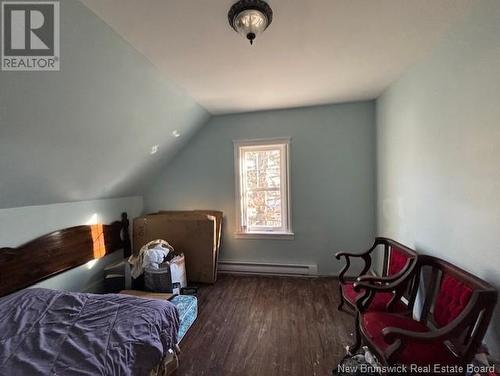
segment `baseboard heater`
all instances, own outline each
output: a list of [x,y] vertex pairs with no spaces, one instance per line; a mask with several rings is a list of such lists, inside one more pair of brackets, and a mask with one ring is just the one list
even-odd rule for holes
[[293,264],[264,263],[254,262],[221,261],[220,261],[218,262],[218,272],[226,274],[247,274],[270,275],[292,275],[313,276],[317,276],[317,265]]

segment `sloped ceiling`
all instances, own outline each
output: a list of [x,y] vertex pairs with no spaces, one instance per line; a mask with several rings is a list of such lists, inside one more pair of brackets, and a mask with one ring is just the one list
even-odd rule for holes
[[462,17],[476,0],[267,0],[274,11],[274,19],[268,30],[258,38],[253,46],[231,29],[227,19],[227,12],[235,0],[81,0],[158,67],[160,71],[183,87],[198,102],[214,114],[282,108],[371,99],[376,97],[418,59],[424,56],[449,29],[450,25]]
[[[75,0],[61,1],[61,72],[0,72],[0,208],[73,201],[138,194],[151,178],[209,117],[209,113],[182,90],[170,82],[154,68],[152,64],[81,3]],[[150,155],[152,145],[159,145],[158,153]],[[180,137],[172,135],[176,130]]]
[[[61,72],[0,72],[0,208],[5,208],[141,194],[148,184],[154,184],[155,174],[165,168],[171,158],[210,117],[207,107],[213,113],[313,104],[373,97],[447,29],[447,25],[465,11],[468,0],[426,0],[410,2],[382,0],[374,10],[372,2],[360,0],[348,1],[330,0],[298,1],[272,0],[277,16],[272,26],[254,47],[250,48],[243,39],[227,27],[226,12],[233,1],[225,0],[148,1],[130,0],[83,1],[91,10],[77,0],[61,0]],[[149,154],[153,145],[159,145],[158,154]]]

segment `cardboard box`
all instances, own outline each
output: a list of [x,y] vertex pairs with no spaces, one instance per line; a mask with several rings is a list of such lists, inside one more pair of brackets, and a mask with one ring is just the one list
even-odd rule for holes
[[179,211],[181,210],[172,211],[162,210],[151,214],[169,214],[173,216],[185,216],[191,218],[197,214],[205,215],[214,217],[213,219],[216,223],[216,228],[217,234],[216,232],[217,247],[219,251],[222,241],[222,233],[223,215],[223,211],[209,210],[187,210]]
[[[166,215],[170,215],[174,218],[206,218],[210,220],[215,221],[216,231],[216,237],[217,247],[215,257],[215,264],[217,269],[218,257],[222,241],[223,212],[215,210],[161,210],[155,213],[151,213],[150,215],[161,214]],[[214,278],[216,279],[217,275],[217,270],[215,270],[215,274]]]
[[222,242],[223,212],[214,210],[178,210],[172,211],[162,210],[152,214],[162,214],[167,215],[167,214],[178,217],[179,216],[184,216],[188,218],[192,218],[198,215],[202,215],[202,218],[206,217],[211,220],[215,220],[216,232],[216,237],[217,247],[215,255],[215,266],[216,266],[214,279],[215,281],[217,277],[217,273],[218,257],[220,250]]
[[187,279],[191,282],[210,283],[215,283],[217,275],[217,267],[216,267],[218,255],[217,224],[213,216],[208,215],[194,212],[196,213],[181,213],[177,214],[171,213],[158,213],[144,216],[134,219],[133,228],[133,247],[134,253],[138,252],[143,245],[150,241],[157,239],[163,239],[167,241],[175,248],[176,252],[181,252],[185,254]]

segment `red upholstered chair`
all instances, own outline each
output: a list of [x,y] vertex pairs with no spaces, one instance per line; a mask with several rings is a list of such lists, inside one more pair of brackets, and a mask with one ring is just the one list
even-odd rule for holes
[[[357,323],[361,341],[368,345],[381,361],[387,365],[398,364],[416,364],[422,366],[434,365],[465,366],[474,356],[479,347],[487,329],[497,300],[497,291],[484,281],[445,261],[431,256],[419,256],[413,269],[399,282],[404,284],[404,280],[419,280],[419,288],[423,301],[418,320],[406,315],[386,312],[377,312],[360,305],[357,318]],[[370,289],[365,282],[364,289]],[[354,349],[361,344],[357,343]]]
[[[337,259],[345,258],[345,265],[339,275],[339,284],[341,301],[338,307],[340,311],[345,303],[354,311],[357,305],[367,301],[369,304],[364,306],[372,310],[380,311],[411,312],[413,308],[413,299],[407,295],[411,289],[410,282],[405,288],[401,288],[402,284],[398,284],[399,290],[397,291],[386,288],[381,288],[379,292],[373,294],[374,289],[370,290],[372,293],[363,292],[363,284],[367,283],[372,287],[375,283],[381,287],[389,285],[390,286],[408,272],[414,264],[417,256],[416,252],[402,244],[390,239],[381,237],[377,237],[372,247],[363,253],[358,253],[360,254],[340,252],[335,255]],[[372,264],[372,252],[380,246],[384,249],[382,275],[377,277],[371,270]],[[351,260],[360,260],[363,262],[362,271],[348,278],[344,275],[350,270],[351,264]],[[408,303],[404,303],[401,298],[404,294],[408,299]],[[355,288],[355,282],[359,285]]]

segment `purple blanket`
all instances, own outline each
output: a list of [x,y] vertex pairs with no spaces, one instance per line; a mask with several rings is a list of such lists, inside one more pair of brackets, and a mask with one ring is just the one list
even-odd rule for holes
[[103,295],[65,292],[38,288],[24,290],[0,299],[0,375],[146,375],[177,342],[179,323],[178,313],[174,305],[167,301],[146,299],[116,294]]

